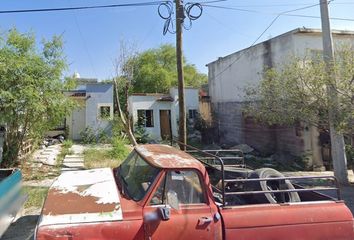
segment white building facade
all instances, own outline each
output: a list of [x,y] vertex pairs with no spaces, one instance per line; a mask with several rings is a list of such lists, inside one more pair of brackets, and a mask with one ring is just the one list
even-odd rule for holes
[[102,83],[97,81],[97,79],[89,79],[77,78],[78,85],[75,90],[65,92],[65,94],[73,99],[78,105],[66,119],[65,123],[68,130],[68,138],[75,140],[81,140],[83,132],[87,129],[97,136],[100,134],[104,133],[109,136],[111,135],[113,114],[113,83]]
[[[149,135],[149,137],[155,140],[168,139],[172,136],[177,137],[178,133],[179,106],[178,95],[178,88],[171,88],[168,94],[152,94],[146,93],[142,94],[136,93],[128,97],[128,109],[134,124],[134,129],[139,124],[143,126]],[[194,118],[199,111],[199,90],[195,88],[185,88],[185,101],[187,117]]]

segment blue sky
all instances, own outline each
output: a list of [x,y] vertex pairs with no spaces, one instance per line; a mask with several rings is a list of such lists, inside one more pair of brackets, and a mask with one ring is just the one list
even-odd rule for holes
[[[83,77],[93,77],[106,80],[114,75],[114,68],[113,63],[119,51],[119,43],[121,39],[134,42],[140,51],[158,46],[165,43],[175,43],[175,36],[171,34],[163,35],[162,30],[164,22],[157,14],[157,6],[146,6],[109,9],[84,10],[61,12],[0,14],[0,31],[5,31],[13,26],[22,31],[33,31],[38,39],[49,38],[54,35],[62,35],[65,43],[65,52],[69,65],[69,69],[65,74],[69,75],[76,71]],[[184,32],[184,53],[189,63],[194,63],[201,72],[207,73],[206,64],[218,58],[247,47],[259,36],[275,17],[274,13],[285,11],[316,4],[318,0],[230,0],[220,3],[214,3],[212,5],[229,6],[258,11],[258,13],[211,8],[205,7],[202,16],[193,23],[192,29]],[[1,10],[82,6],[138,2],[143,2],[148,0],[61,0],[1,0],[0,5]],[[259,41],[267,39],[298,27],[320,28],[320,19],[281,16],[270,28]],[[333,0],[330,6],[331,17],[354,18],[354,0]],[[354,30],[354,21],[337,21],[331,20],[332,29]],[[320,15],[319,5],[312,8],[295,12],[297,14],[316,16]],[[200,0],[204,2],[208,0]]]

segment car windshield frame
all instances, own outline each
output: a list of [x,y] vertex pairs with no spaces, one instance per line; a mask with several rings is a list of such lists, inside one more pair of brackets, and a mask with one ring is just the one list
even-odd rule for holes
[[150,164],[142,157],[140,155],[136,150],[133,150],[127,158],[119,167],[119,175],[124,192],[127,196],[135,201],[140,201],[144,198],[151,188],[151,187],[156,180],[161,170],[161,169],[155,167]]

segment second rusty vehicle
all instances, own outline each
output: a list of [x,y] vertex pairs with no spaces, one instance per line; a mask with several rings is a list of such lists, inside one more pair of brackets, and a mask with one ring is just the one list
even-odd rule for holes
[[136,147],[124,162],[116,169],[101,169],[67,172],[61,175],[50,188],[36,231],[35,240],[74,240],[93,239],[98,240],[167,239],[171,240],[203,239],[262,240],[291,239],[335,239],[350,240],[354,239],[352,214],[340,197],[338,185],[329,186],[336,181],[333,177],[322,177],[321,181],[314,177],[284,177],[278,172],[269,168],[253,170],[244,167],[242,156],[230,157],[228,153],[222,156],[217,152],[205,152],[194,149],[189,153],[184,152],[170,146],[162,145],[142,145]]

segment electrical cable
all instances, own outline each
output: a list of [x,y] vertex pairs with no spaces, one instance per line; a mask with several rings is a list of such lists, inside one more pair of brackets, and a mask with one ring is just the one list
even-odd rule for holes
[[[163,36],[168,32],[172,34],[176,33],[174,15],[178,13],[178,18],[180,18],[182,22],[184,29],[189,30],[192,26],[192,22],[200,18],[203,12],[203,8],[201,3],[193,2],[189,2],[184,5],[185,6],[181,5],[181,9],[177,9],[175,14],[174,9],[174,5],[172,1],[166,1],[159,4],[158,11],[159,16],[165,21],[163,29]],[[208,3],[215,2],[221,2],[226,0],[217,0],[213,1],[209,1]]]
[[[92,57],[90,53],[89,49],[87,45],[87,43],[83,35],[81,28],[79,24],[78,18],[76,14],[76,11],[73,11],[73,14],[76,26],[78,30],[81,40],[83,44],[84,49],[86,53],[93,72],[96,78],[98,78],[97,72],[95,67],[93,63]],[[70,0],[68,0],[69,4],[70,6],[71,4]]]
[[[281,16],[288,14],[292,12],[298,11],[310,8],[321,5],[319,3],[317,4],[309,5],[304,7],[298,8],[291,10],[284,11],[280,13],[277,14],[277,15],[265,29],[248,48],[248,49],[255,45],[258,41],[268,30],[279,18]],[[237,56],[235,60],[230,63],[227,67],[213,77],[216,79],[222,74],[230,68],[234,64],[243,56],[244,52],[243,52]],[[212,6],[210,5],[202,5],[205,6]],[[220,7],[224,8],[222,6],[218,6],[216,7]],[[257,11],[253,11],[253,12],[257,12],[258,13]],[[329,4],[331,2],[330,0]],[[235,8],[234,10],[236,10]],[[239,10],[238,8],[237,10]]]
[[[240,8],[231,6],[222,6],[206,4],[202,4],[203,7],[217,8],[222,9],[232,10],[237,11],[254,13],[258,14],[277,15],[292,17],[298,17],[307,18],[318,19],[322,18],[319,16],[305,15],[299,14],[289,14],[295,10],[292,10],[279,13],[272,13],[255,10],[247,9]],[[354,19],[349,18],[331,17],[330,18],[331,20],[344,21],[354,21]],[[296,9],[296,11],[307,9],[318,5],[320,4],[314,4],[316,5],[311,5]],[[332,3],[332,1],[329,2],[332,4],[341,4],[337,2]]]
[[33,9],[29,9],[9,10],[4,10],[0,11],[0,14],[21,13],[42,12],[66,11],[77,10],[98,9],[107,8],[128,7],[152,6],[161,4],[162,3],[167,1],[165,1],[154,1],[150,2],[140,2],[134,3],[116,4],[106,5],[86,6],[72,7],[52,8]]

